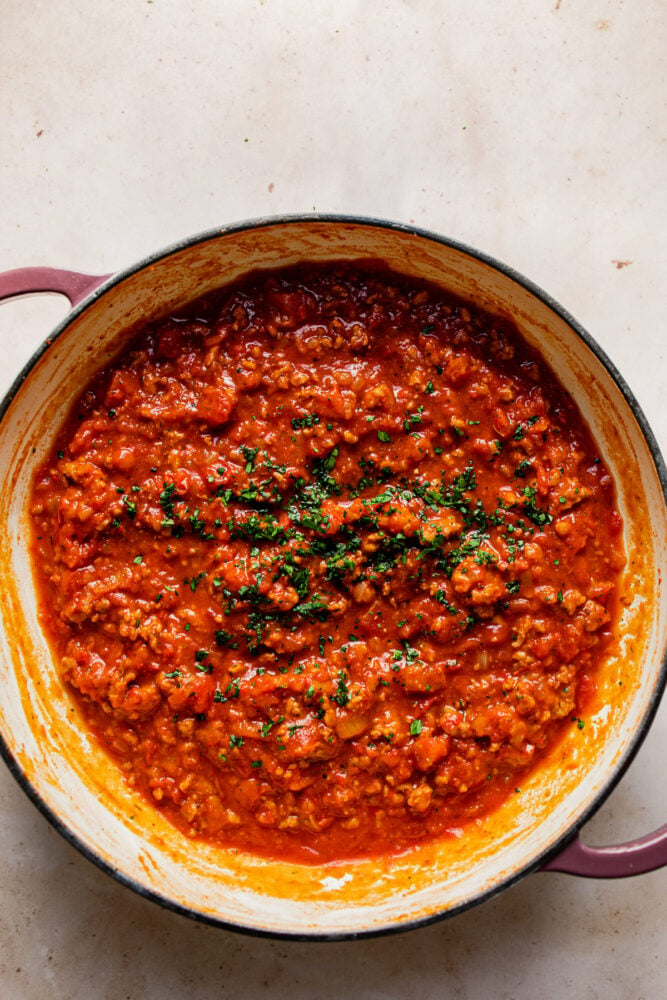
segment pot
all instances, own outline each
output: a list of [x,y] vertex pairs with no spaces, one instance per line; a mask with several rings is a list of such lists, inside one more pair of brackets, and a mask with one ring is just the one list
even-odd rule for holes
[[[367,219],[313,216],[257,220],[197,235],[113,276],[93,276],[46,268],[28,268],[0,275],[0,299],[40,290],[64,293],[74,307],[17,377],[0,408],[0,728],[2,753],[13,775],[55,828],[96,864],[133,890],[183,914],[236,930],[290,937],[332,939],[402,930],[455,913],[485,899],[537,869],[614,877],[648,871],[667,863],[667,826],[630,844],[594,849],[581,845],[579,830],[617,783],[639,747],[656,712],[667,677],[667,605],[662,596],[667,567],[667,472],[653,435],[631,391],[597,344],[560,306],[524,278],[481,253],[447,239],[409,227]],[[608,655],[585,730],[573,727],[553,753],[496,812],[471,826],[462,837],[422,845],[399,857],[310,866],[263,859],[188,841],[122,780],[118,771],[79,722],[39,625],[27,540],[31,478],[83,384],[112,357],[137,324],[161,317],[253,269],[281,267],[298,261],[380,259],[398,272],[427,279],[495,314],[510,317],[530,344],[535,345],[577,402],[616,481],[628,555],[617,637]]]

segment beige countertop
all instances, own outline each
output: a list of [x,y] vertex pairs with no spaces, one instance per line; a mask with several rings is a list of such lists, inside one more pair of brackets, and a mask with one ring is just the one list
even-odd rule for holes
[[[415,223],[480,248],[519,270],[555,297],[590,331],[622,371],[667,450],[665,323],[667,316],[667,126],[665,65],[667,9],[661,1],[576,0],[336,0],[118,0],[112,5],[65,0],[52,4],[4,0],[0,38],[0,191],[2,207],[0,270],[41,263],[100,273],[115,271],[172,241],[214,226],[268,214],[341,211]],[[4,998],[192,998],[472,998],[652,998],[666,994],[667,871],[614,882],[593,882],[560,875],[534,874],[499,896],[451,920],[395,937],[352,942],[307,944],[242,937],[165,912],[111,880],[69,846],[31,805],[3,765],[0,769],[0,995]],[[584,833],[589,843],[613,842],[645,832],[665,821],[664,762],[667,751],[667,705],[663,705],[636,761]],[[4,388],[66,310],[63,299],[42,296],[0,306],[0,387]]]

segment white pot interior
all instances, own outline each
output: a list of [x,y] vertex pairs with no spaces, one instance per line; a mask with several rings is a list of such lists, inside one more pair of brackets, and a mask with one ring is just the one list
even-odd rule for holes
[[[667,520],[663,492],[649,445],[618,384],[568,322],[518,281],[462,250],[413,233],[363,223],[311,219],[214,234],[119,278],[73,318],[34,366],[0,423],[0,554],[2,631],[0,637],[0,729],[15,764],[42,804],[75,839],[124,880],[179,907],[237,926],[281,934],[324,935],[372,932],[425,919],[476,900],[531,866],[584,816],[626,760],[657,695],[667,637],[667,612],[661,587],[667,573]],[[259,859],[187,841],[124,784],[117,770],[87,734],[58,679],[56,666],[38,624],[28,548],[27,510],[33,469],[43,458],[81,385],[119,349],[119,339],[138,322],[165,314],[253,269],[277,267],[303,260],[360,259],[373,257],[404,273],[425,277],[491,311],[511,317],[529,342],[536,344],[582,411],[615,478],[629,556],[617,642],[606,663],[590,725],[570,733],[555,753],[496,814],[475,824],[461,839],[427,845],[387,862],[363,861],[314,868]]]

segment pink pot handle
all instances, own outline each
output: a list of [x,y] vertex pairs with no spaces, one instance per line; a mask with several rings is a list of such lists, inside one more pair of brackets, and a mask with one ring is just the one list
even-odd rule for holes
[[542,867],[541,871],[554,871],[595,878],[619,878],[646,873],[667,865],[667,824],[652,833],[638,839],[622,844],[597,848],[584,845],[578,835],[557,855]]
[[110,275],[92,275],[54,268],[44,267],[27,267],[0,273],[0,300],[31,293],[42,292],[51,292],[63,294],[68,298],[72,306],[76,305],[105,281]]

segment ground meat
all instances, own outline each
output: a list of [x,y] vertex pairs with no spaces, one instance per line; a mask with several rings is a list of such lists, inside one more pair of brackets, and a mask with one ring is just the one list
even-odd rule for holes
[[195,303],[180,315],[146,326],[81,395],[34,482],[33,559],[42,594],[41,614],[68,685],[101,743],[117,758],[129,782],[144,792],[186,835],[255,852],[309,862],[400,851],[426,838],[443,837],[497,806],[556,744],[565,727],[585,724],[586,703],[614,623],[623,549],[613,483],[572,401],[512,326],[425,284],[378,269],[332,264],[253,276]]

